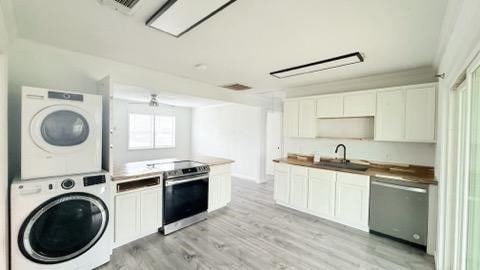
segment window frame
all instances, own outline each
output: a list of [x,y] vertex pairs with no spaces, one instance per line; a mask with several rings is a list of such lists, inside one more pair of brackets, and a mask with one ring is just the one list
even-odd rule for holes
[[[134,112],[128,112],[127,117],[127,148],[129,151],[142,150],[169,149],[176,148],[176,116],[157,113]],[[130,115],[146,115],[152,118],[151,124],[152,126],[152,130],[151,134],[152,138],[152,146],[144,147],[132,147],[130,142],[131,132]],[[172,140],[173,144],[169,145],[161,146],[156,145],[156,116],[164,117],[168,117],[173,118],[173,132],[172,136],[173,136]]]

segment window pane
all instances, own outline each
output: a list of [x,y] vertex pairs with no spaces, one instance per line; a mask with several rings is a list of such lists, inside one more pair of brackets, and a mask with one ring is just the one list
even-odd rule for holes
[[155,147],[175,147],[175,117],[169,116],[155,116]]
[[153,116],[145,114],[129,114],[129,149],[144,148],[153,148]]

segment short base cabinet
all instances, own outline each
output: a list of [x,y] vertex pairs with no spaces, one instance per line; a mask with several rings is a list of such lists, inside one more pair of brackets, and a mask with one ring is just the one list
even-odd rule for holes
[[226,206],[230,203],[231,199],[231,168],[229,164],[224,165],[210,166],[209,185],[208,211],[211,212]]
[[157,232],[162,225],[162,201],[163,195],[161,186],[137,191],[132,191],[121,194],[117,194],[115,197],[115,230],[114,245],[117,247],[144,236]]
[[284,204],[288,204],[289,200],[290,183],[290,179],[289,166],[285,164],[275,163],[274,166],[274,200],[279,203]]
[[321,217],[330,218],[334,217],[336,189],[336,173],[331,171],[326,170],[314,169],[309,169],[309,173],[308,200],[308,210],[314,214]]
[[369,194],[370,180],[369,176],[357,175],[346,173],[341,173],[337,173],[336,192],[336,201],[335,216],[338,221],[346,225],[367,231],[368,231],[369,203]]
[[289,204],[297,209],[307,209],[308,180],[308,169],[305,167],[295,166],[290,169],[290,193]]

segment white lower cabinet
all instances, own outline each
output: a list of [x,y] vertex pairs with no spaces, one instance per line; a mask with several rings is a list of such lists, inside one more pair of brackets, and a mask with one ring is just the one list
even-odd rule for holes
[[300,166],[279,163],[275,164],[274,187],[274,198],[277,203],[324,218],[334,221],[368,232],[369,203],[370,177],[363,175],[339,172],[327,170],[310,168]]
[[293,166],[290,171],[290,191],[289,204],[297,209],[307,209],[308,180],[308,169],[305,167]]
[[117,195],[115,198],[115,233],[114,237],[116,246],[119,246],[136,238],[140,233],[140,197],[138,193],[130,193],[128,194]]
[[284,164],[280,163],[275,163],[274,166],[274,200],[279,203],[284,204],[288,204],[289,202],[290,180],[289,165]]
[[209,184],[208,211],[210,212],[221,208],[227,205],[231,200],[231,167],[229,163],[225,165],[210,166]]
[[162,186],[136,191],[131,191],[127,193],[115,195],[115,246],[119,246],[139,238],[155,232],[162,226]]
[[369,200],[369,186],[370,180],[369,176],[358,175],[338,172],[337,174],[336,191],[336,199],[335,216],[337,220],[349,226],[368,231]]
[[334,218],[335,208],[336,172],[326,170],[314,169],[309,169],[308,196],[308,210],[316,215],[323,217],[330,218]]
[[146,190],[141,192],[140,197],[140,232],[143,236],[143,234],[149,234],[157,231],[162,225],[162,190],[156,189],[151,190]]

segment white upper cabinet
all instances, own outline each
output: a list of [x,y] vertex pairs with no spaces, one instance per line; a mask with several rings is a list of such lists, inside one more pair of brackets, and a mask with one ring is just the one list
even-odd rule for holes
[[299,124],[298,135],[299,137],[314,138],[316,135],[316,124],[315,111],[316,105],[314,99],[299,100]]
[[319,118],[331,118],[342,117],[343,115],[344,108],[343,99],[343,95],[332,95],[334,96],[317,97],[316,102],[316,117]]
[[436,103],[436,87],[433,83],[428,85],[412,86],[391,90],[379,91],[377,95],[377,111],[375,119],[375,140],[382,141],[428,142],[435,142]]
[[315,138],[322,136],[322,128],[325,129],[325,121],[334,118],[370,118],[370,124],[374,116],[374,128],[370,125],[365,127],[369,129],[369,134],[375,133],[374,139],[378,141],[417,142],[431,143],[435,142],[436,115],[436,83],[425,84],[363,91],[293,99],[285,100],[284,109],[284,119],[286,136],[293,137]]
[[292,137],[297,137],[299,134],[299,102],[296,100],[289,100],[291,101],[286,101],[284,105],[285,128],[286,130],[287,136]]
[[397,90],[381,92],[377,93],[377,111],[375,121],[375,140],[394,141],[400,141],[404,140],[405,134],[405,92],[402,88]]
[[422,141],[431,142],[435,141],[435,123],[436,119],[435,115],[436,111],[436,90],[434,86],[429,87],[406,89],[406,121],[405,132],[406,140],[411,141]]
[[376,110],[376,92],[368,92],[366,93],[357,93],[347,94],[344,96],[343,111],[344,109],[343,117],[362,117],[375,116]]
[[315,112],[316,108],[315,99],[311,98],[312,99],[289,100],[285,102],[284,109],[285,125],[287,136],[292,137],[296,137],[315,138],[316,134],[316,123]]

